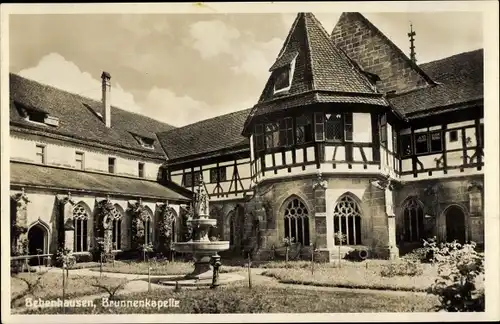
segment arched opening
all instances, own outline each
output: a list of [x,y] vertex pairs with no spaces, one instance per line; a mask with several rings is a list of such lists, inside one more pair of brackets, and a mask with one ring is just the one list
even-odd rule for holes
[[310,245],[309,220],[309,213],[307,208],[303,201],[298,198],[292,198],[285,203],[284,216],[284,237],[291,240],[295,243],[299,243],[303,245]]
[[[45,254],[48,253],[48,243],[49,233],[47,227],[38,222],[29,228],[27,235],[28,237],[28,251],[29,255]],[[34,258],[30,260],[30,265],[38,265],[38,258]]]
[[336,244],[355,245],[362,244],[361,239],[361,210],[357,201],[348,194],[344,194],[338,199],[334,209],[334,233],[342,233],[346,241],[340,243],[340,240],[336,239]]
[[446,230],[446,241],[451,242],[455,240],[462,244],[466,242],[466,232],[465,215],[463,211],[460,207],[454,205],[449,207],[445,210]]
[[89,211],[84,204],[78,203],[73,208],[74,235],[74,252],[85,252],[89,250],[88,241],[88,227]]
[[147,212],[147,214],[142,221],[143,222],[144,234],[144,244],[153,244],[153,225],[152,221],[153,217],[152,216],[153,214],[151,210],[147,206],[145,209]]
[[406,242],[419,242],[425,238],[424,216],[423,205],[419,200],[415,198],[410,198],[405,204],[403,210],[403,240]]
[[115,207],[112,212],[112,250],[121,250],[122,248],[122,226],[123,212],[122,208],[118,205],[115,205]]

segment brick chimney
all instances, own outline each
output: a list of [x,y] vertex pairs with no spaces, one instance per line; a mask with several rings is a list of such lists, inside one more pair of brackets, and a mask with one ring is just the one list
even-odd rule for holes
[[111,127],[111,82],[110,84],[111,75],[107,72],[103,71],[101,76],[102,82],[102,100],[103,110],[102,114],[106,127]]

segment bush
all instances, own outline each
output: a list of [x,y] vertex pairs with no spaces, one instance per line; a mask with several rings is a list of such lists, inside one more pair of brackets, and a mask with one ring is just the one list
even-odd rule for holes
[[415,261],[413,262],[431,263],[433,260],[433,250],[429,247],[425,246],[427,247],[424,247],[418,248],[407,254],[403,256],[403,259],[408,260]]
[[380,271],[381,276],[385,277],[404,276],[408,276],[412,277],[422,275],[423,271],[422,265],[418,261],[408,260],[404,260],[397,262],[391,263],[383,266],[381,272]]
[[484,293],[484,255],[477,252],[475,243],[462,245],[454,241],[455,242],[443,244],[438,247],[436,243],[428,244],[433,251],[435,261],[438,265],[438,277],[433,285],[429,288],[428,292],[439,297],[440,304],[436,309],[451,312],[459,312],[484,311],[485,307],[484,302],[485,298]]

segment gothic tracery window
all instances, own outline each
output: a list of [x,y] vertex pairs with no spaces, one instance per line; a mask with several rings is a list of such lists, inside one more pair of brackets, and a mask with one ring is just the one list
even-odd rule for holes
[[85,252],[89,250],[88,245],[88,220],[89,216],[86,208],[80,204],[78,204],[73,207],[72,215],[73,214],[74,229],[75,233],[74,246],[74,252]]
[[294,243],[300,243],[303,245],[310,245],[309,230],[309,219],[308,210],[304,203],[298,199],[295,198],[287,203],[284,213],[284,233],[285,238],[292,239]]
[[348,195],[343,195],[337,202],[334,208],[334,233],[342,233],[345,237],[345,241],[336,243],[336,244],[349,245],[357,245],[361,244],[361,210],[357,202],[353,198]]
[[121,245],[121,239],[122,215],[115,207],[112,211],[112,245],[114,250],[121,250],[122,246]]
[[152,234],[153,229],[152,224],[152,218],[150,214],[148,212],[148,215],[143,219],[144,233],[144,244],[151,244],[153,243],[152,240],[153,239]]
[[424,215],[422,206],[416,198],[411,198],[406,204],[403,210],[403,216],[404,230],[403,237],[406,242],[417,242],[424,238]]

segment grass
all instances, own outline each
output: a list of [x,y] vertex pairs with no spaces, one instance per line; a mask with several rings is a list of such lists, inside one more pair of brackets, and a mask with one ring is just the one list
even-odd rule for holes
[[416,276],[404,276],[384,277],[380,273],[384,265],[388,264],[389,261],[379,261],[369,262],[367,267],[365,263],[343,261],[340,268],[337,263],[321,264],[315,264],[314,273],[311,273],[310,263],[307,264],[298,262],[294,265],[290,265],[286,268],[279,268],[275,265],[267,266],[270,268],[261,274],[278,279],[282,283],[320,286],[331,287],[360,288],[386,290],[419,291],[426,291],[429,286],[433,283],[437,275],[437,269],[429,264],[422,264],[423,270],[423,274]]
[[[173,261],[175,262],[165,261],[158,261],[149,263],[135,260],[129,261],[115,261],[114,264],[104,264],[102,270],[104,272],[135,274],[147,275],[149,266],[151,266],[150,275],[184,275],[190,273],[194,270],[194,264],[191,262]],[[234,269],[222,266],[220,272],[225,273],[235,271]],[[98,267],[90,269],[93,271],[100,271]]]
[[[20,307],[24,307],[26,298],[41,298],[46,300],[51,299],[62,298],[62,269],[54,269],[46,273],[22,273],[11,276],[11,284],[12,308]],[[92,277],[81,277],[70,274],[66,286],[65,296],[68,298],[97,294],[103,291],[91,285],[92,280],[97,280],[100,276]],[[98,281],[106,285],[118,285],[122,279],[103,276]],[[24,295],[28,288],[28,284],[34,284],[41,275],[41,280],[29,294]]]
[[[95,301],[96,308],[70,308],[66,310],[66,314],[80,314],[84,313],[99,314],[131,314],[188,313],[341,313],[364,312],[422,312],[431,311],[437,304],[437,299],[431,296],[413,294],[395,295],[370,293],[317,291],[287,288],[261,287],[255,287],[251,290],[240,287],[221,287],[217,290],[205,289],[183,289],[177,292],[170,290],[154,290],[149,293],[137,293],[118,297],[124,300],[145,300],[166,301],[171,298],[179,301],[179,307],[163,308],[153,307],[103,307],[100,299]],[[26,314],[56,314],[61,313],[61,309],[53,308],[27,310]]]

